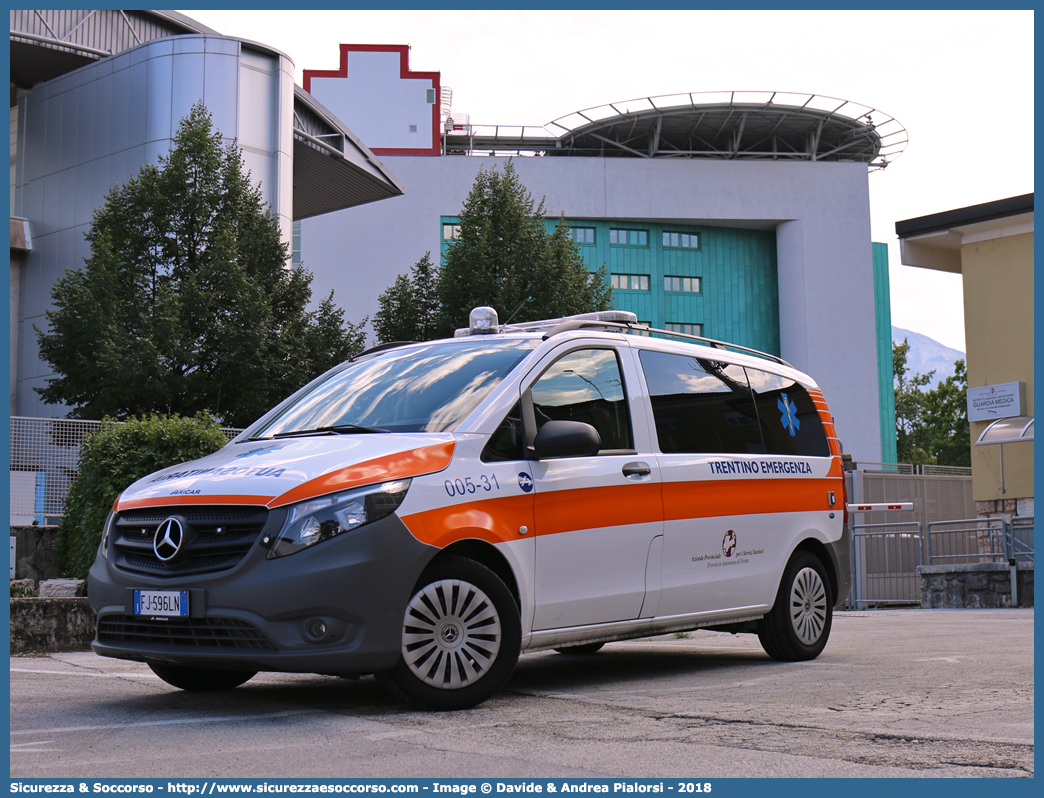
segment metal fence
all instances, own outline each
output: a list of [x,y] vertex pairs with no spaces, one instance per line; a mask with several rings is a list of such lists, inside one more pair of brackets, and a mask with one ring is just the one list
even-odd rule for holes
[[1007,565],[1009,569],[1011,589],[1011,606],[1018,607],[1018,583],[1017,574],[1019,562],[1034,562],[1033,516],[1016,516],[1009,520],[1003,517],[991,517],[932,523],[927,526],[928,564],[969,564],[986,563]]
[[[10,475],[11,523],[57,523],[63,514],[65,498],[70,485],[78,473],[80,448],[85,437],[102,426],[101,421],[10,417]],[[231,441],[241,430],[223,429],[226,436]]]
[[920,578],[916,569],[923,561],[922,524],[915,521],[852,525],[852,588],[848,604],[854,608],[891,604],[909,604],[919,600],[921,595]]
[[971,476],[973,470],[969,467],[934,465],[927,465],[892,463],[859,462],[854,464],[855,468],[862,471],[917,476]]
[[1009,521],[1003,517],[979,518],[929,523],[927,539],[927,564],[954,564],[1034,562],[1034,518],[1030,516],[1016,516]]
[[1018,562],[1034,562],[1034,516],[1014,516],[1011,521],[1008,528],[1009,552],[1011,558]]
[[970,564],[986,562],[1007,562],[1007,523],[1002,517],[991,517],[932,522],[927,525],[927,564]]
[[847,474],[849,502],[856,504],[912,502],[914,510],[898,511],[883,510],[853,513],[852,570],[853,581],[848,606],[859,607],[886,604],[918,604],[921,598],[920,577],[916,572],[917,566],[928,562],[926,531],[929,523],[953,519],[964,519],[975,513],[970,469],[961,467],[921,466],[859,462],[859,469]]

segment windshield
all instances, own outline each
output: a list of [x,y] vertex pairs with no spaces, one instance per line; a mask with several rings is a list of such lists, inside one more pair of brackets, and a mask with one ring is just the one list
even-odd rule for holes
[[480,338],[473,340],[447,342],[393,349],[346,365],[302,396],[254,433],[254,437],[271,437],[313,431],[337,433],[370,432],[438,432],[452,430],[539,342],[539,338],[496,340]]

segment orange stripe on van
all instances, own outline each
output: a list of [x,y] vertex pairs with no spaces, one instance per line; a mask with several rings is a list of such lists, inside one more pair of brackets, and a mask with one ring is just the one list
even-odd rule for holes
[[581,529],[598,528],[663,521],[663,507],[660,484],[651,482],[620,485],[609,487],[585,488],[566,491],[537,492],[535,496],[536,510],[536,531],[538,535],[556,534]]
[[391,480],[408,478],[440,471],[446,468],[451,461],[455,443],[450,441],[382,457],[339,469],[302,484],[267,502],[270,508],[278,507],[345,489]]
[[655,483],[611,487],[539,492],[532,494],[473,501],[438,509],[414,513],[401,519],[417,540],[442,548],[458,540],[477,538],[494,543],[514,541],[523,538],[518,528],[526,526],[526,535],[549,535],[577,530],[662,521],[663,515],[660,485]]
[[781,479],[777,480],[733,480],[639,484],[606,488],[587,488],[480,500],[411,514],[401,519],[416,539],[424,543],[441,548],[464,539],[480,539],[494,544],[524,539],[518,528],[526,526],[526,535],[542,536],[579,530],[668,520],[790,512],[830,511],[829,492],[841,497],[841,488],[837,479]]
[[494,544],[523,538],[518,529],[524,525],[530,535],[533,528],[533,495],[518,495],[470,502],[411,514],[401,519],[415,538],[424,543],[442,548],[462,539],[480,539]]
[[263,507],[271,500],[271,496],[239,495],[176,495],[174,496],[160,496],[122,501],[118,501],[116,510],[121,511],[132,509],[177,505],[258,505]]
[[834,491],[836,497],[840,497],[841,487],[837,479],[763,479],[759,480],[724,480],[665,483],[663,487],[663,502],[667,521],[730,515],[742,515],[829,510],[829,492]]

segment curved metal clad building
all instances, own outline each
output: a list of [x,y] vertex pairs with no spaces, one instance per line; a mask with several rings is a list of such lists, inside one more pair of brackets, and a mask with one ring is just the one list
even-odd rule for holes
[[222,137],[241,145],[244,161],[290,240],[293,221],[400,195],[403,187],[387,168],[332,112],[293,83],[293,64],[287,56],[267,46],[222,35],[174,11],[69,11],[11,10],[11,190],[12,229],[24,245],[11,248],[11,414],[48,417],[62,414],[61,408],[43,405],[32,388],[42,386],[50,368],[38,358],[33,326],[45,327],[51,287],[67,270],[80,268],[88,251],[83,235],[112,184],[121,184],[167,151],[180,121],[197,101],[205,102]]

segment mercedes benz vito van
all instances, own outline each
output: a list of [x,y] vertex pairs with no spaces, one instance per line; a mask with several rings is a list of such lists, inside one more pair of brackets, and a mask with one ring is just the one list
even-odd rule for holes
[[113,506],[89,580],[89,599],[97,614],[96,653],[145,662],[166,682],[187,690],[229,690],[262,671],[376,676],[399,697],[430,709],[464,709],[486,700],[506,683],[521,652],[545,649],[591,654],[610,641],[704,628],[757,634],[770,658],[794,661],[818,657],[829,637],[833,610],[848,594],[850,576],[841,449],[825,399],[813,381],[777,357],[709,339],[650,329],[620,310],[500,327],[493,310],[481,307],[454,339],[379,346],[336,367],[291,396],[215,454],[144,477],[124,491]]

